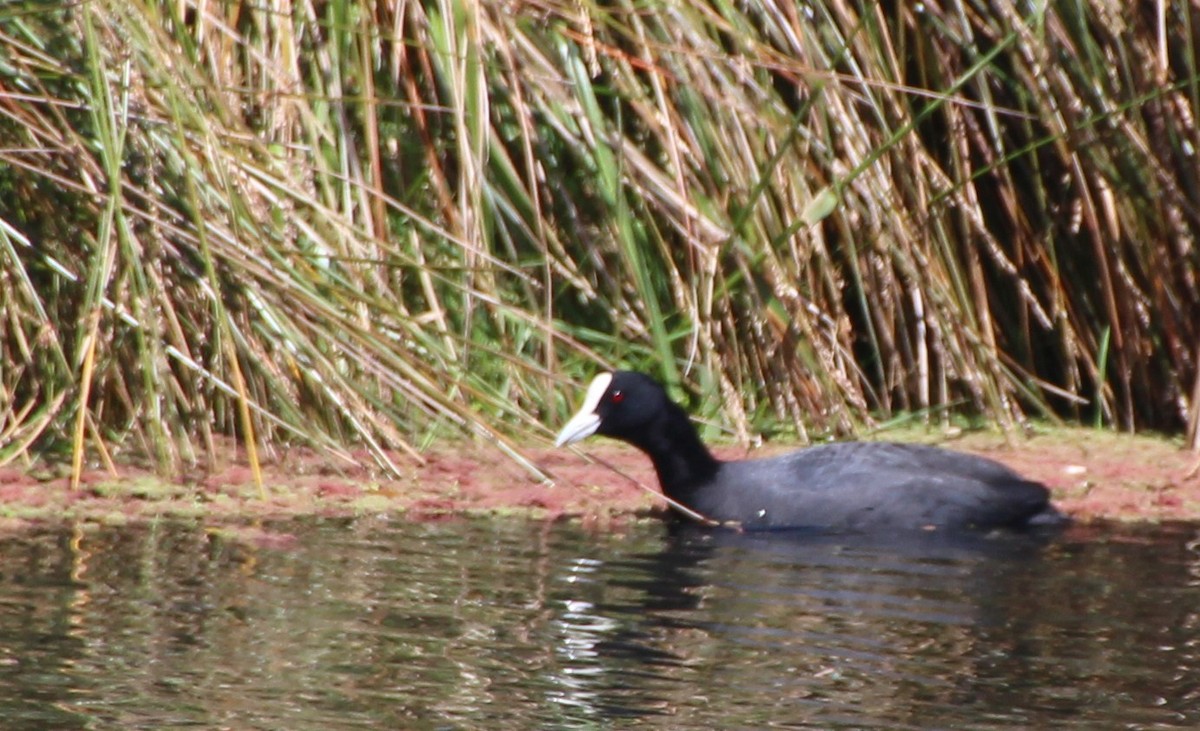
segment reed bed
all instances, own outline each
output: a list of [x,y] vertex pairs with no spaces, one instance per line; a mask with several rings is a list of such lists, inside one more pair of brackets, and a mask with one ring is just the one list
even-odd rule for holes
[[219,436],[233,434],[252,452],[295,440],[347,458],[361,445],[387,470],[444,434],[472,434],[522,459],[519,445],[548,436],[591,371],[619,365],[655,372],[715,430],[743,439],[774,433],[805,440],[855,433],[902,418],[982,417],[1014,430],[1032,414],[1125,429],[1188,430],[1195,445],[1200,414],[1200,170],[1198,10],[1188,3],[1018,3],[1007,0],[907,3],[662,0],[503,2],[92,0],[83,3],[7,2],[0,15],[0,464],[57,451],[93,461],[138,454],[168,472],[210,455]]

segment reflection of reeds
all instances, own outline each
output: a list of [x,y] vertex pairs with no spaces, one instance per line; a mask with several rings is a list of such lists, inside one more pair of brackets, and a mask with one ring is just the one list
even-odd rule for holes
[[581,375],[597,362],[646,367],[695,394],[700,411],[722,411],[739,434],[768,425],[846,433],[876,414],[967,409],[1011,425],[1030,410],[1124,427],[1183,428],[1196,381],[1200,318],[1197,17],[1188,5],[1051,4],[1036,12],[1011,1],[883,6],[868,2],[634,3],[297,2],[278,12],[258,3],[193,4],[143,1],[16,5],[0,12],[0,156],[0,349],[0,462],[60,437],[76,452],[127,439],[167,467],[208,448],[215,432],[234,431],[266,445],[284,434],[326,446],[361,440],[386,465],[385,446],[412,450],[444,424],[503,440],[544,431],[537,423],[566,409],[557,373]]

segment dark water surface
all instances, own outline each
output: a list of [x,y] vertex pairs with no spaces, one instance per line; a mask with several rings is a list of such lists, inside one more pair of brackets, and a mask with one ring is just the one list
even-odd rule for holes
[[1021,536],[961,543],[671,532],[652,520],[613,533],[590,533],[574,525],[495,519],[427,524],[375,520],[292,523],[271,527],[297,539],[263,544],[185,524],[44,531],[0,538],[0,724],[3,728],[472,729],[585,728],[1192,728],[1200,726],[1200,552],[1195,525],[1077,531],[1043,544]]

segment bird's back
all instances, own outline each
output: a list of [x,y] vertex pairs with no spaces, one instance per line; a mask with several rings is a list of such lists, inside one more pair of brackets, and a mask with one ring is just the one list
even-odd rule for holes
[[701,513],[721,521],[735,521],[749,528],[813,528],[852,529],[891,527],[900,529],[990,527],[1021,525],[1049,508],[1047,489],[993,460],[929,446],[888,443],[849,442],[814,447],[775,457],[723,463],[716,476],[693,491],[689,502]]

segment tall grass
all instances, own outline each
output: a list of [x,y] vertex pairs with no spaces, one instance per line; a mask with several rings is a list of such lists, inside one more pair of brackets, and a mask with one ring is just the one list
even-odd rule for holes
[[236,434],[249,449],[298,439],[349,458],[348,445],[362,443],[385,469],[443,433],[474,433],[521,459],[518,443],[549,433],[576,393],[566,385],[613,364],[650,370],[741,439],[758,432],[843,435],[898,414],[974,413],[1014,428],[1030,414],[1196,433],[1200,328],[1198,12],[1186,4],[936,2],[890,7],[861,2],[478,3],[467,0],[223,3],[95,0],[78,4],[15,2],[0,11],[0,463],[55,449],[106,461],[114,449],[146,456],[167,471],[205,456],[220,434]]

